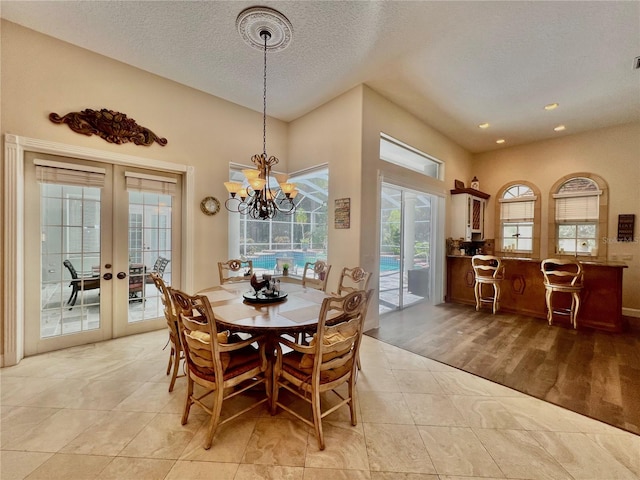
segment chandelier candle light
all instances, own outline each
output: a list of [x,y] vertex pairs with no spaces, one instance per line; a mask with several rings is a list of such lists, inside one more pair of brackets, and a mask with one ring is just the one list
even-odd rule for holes
[[227,210],[249,216],[255,219],[271,219],[278,213],[293,214],[296,209],[294,200],[298,193],[295,184],[288,182],[288,174],[275,174],[280,190],[272,188],[270,184],[271,168],[279,162],[278,158],[274,156],[268,157],[266,151],[266,102],[267,80],[267,50],[281,50],[287,47],[291,39],[292,29],[291,25],[287,18],[278,11],[265,7],[252,7],[241,12],[236,21],[237,28],[243,39],[253,47],[263,49],[264,53],[263,97],[263,153],[254,155],[251,159],[256,168],[241,170],[245,177],[245,182],[225,182],[225,186],[231,196],[224,202]]

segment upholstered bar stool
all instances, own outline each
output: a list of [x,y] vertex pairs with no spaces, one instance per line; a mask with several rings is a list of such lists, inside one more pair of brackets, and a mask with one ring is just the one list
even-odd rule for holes
[[[489,255],[474,255],[471,260],[475,278],[475,283],[474,288],[477,312],[483,304],[492,304],[492,313],[494,314],[499,310],[499,306],[501,287],[501,282],[504,277],[504,269],[501,259],[497,257]],[[484,295],[483,288],[484,285],[490,285],[493,291],[493,295]]]
[[[583,272],[581,264],[577,261],[565,259],[544,259],[541,264],[541,268],[544,278],[546,307],[549,325],[552,325],[554,314],[569,316],[572,327],[577,329],[577,321],[580,305],[580,297],[583,284]],[[566,293],[571,295],[571,304],[569,308],[561,308],[553,306],[553,293]]]

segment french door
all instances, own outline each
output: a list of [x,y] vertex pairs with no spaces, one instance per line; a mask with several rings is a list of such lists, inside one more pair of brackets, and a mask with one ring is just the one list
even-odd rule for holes
[[180,175],[42,154],[25,154],[25,353],[29,355],[161,328],[165,323],[161,300],[148,274],[156,268],[167,283],[179,278],[180,224]]
[[379,311],[380,314],[401,309],[419,302],[434,300],[435,246],[435,233],[437,222],[437,197],[383,182],[381,190],[381,209]]

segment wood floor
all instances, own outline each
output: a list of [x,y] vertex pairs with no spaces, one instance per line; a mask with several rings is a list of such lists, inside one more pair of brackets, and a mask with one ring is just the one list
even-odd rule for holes
[[490,380],[640,435],[640,326],[635,318],[628,331],[622,334],[613,334],[586,329],[575,331],[567,326],[557,325],[550,326],[543,320],[500,312],[493,316],[488,309],[476,312],[474,307],[455,304],[443,304],[436,306],[423,304],[380,317],[380,328],[365,332],[369,336]]

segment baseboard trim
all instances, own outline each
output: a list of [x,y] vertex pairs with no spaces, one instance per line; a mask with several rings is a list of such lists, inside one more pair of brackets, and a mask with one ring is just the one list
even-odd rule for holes
[[640,309],[626,308],[622,307],[622,315],[629,317],[640,318]]

